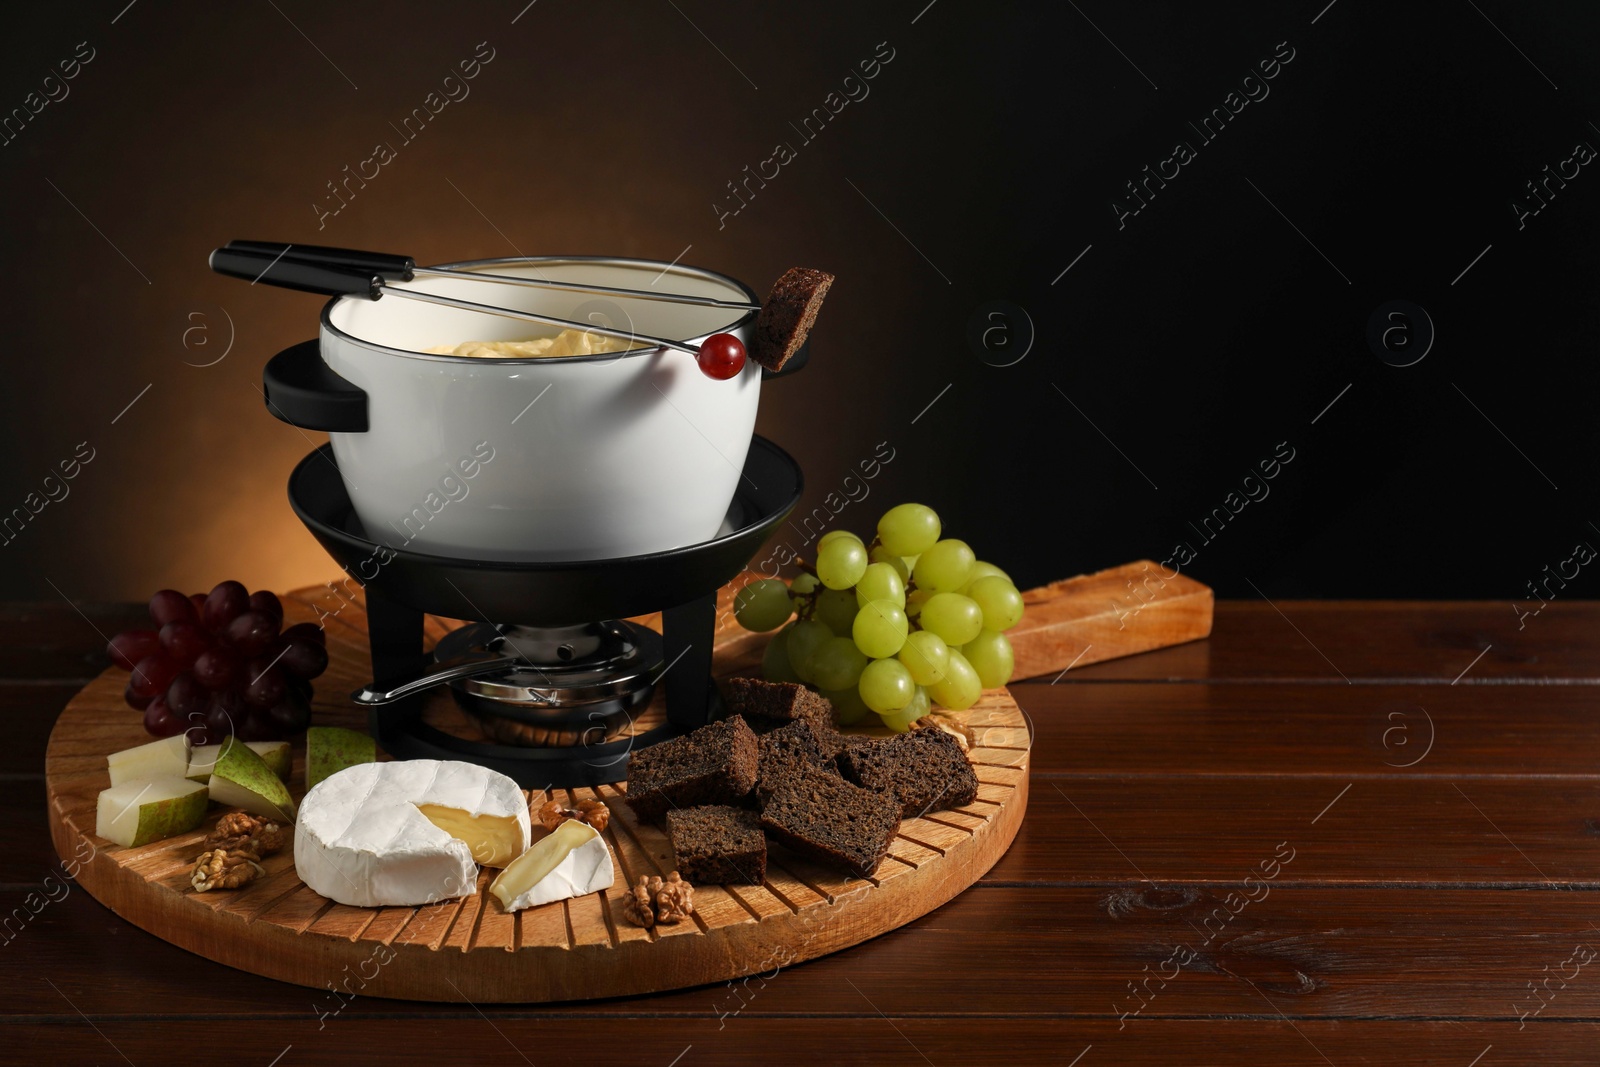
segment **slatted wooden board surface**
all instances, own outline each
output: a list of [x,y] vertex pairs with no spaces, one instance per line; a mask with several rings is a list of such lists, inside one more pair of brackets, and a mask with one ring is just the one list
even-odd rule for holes
[[[70,702],[51,733],[46,760],[48,811],[54,845],[62,858],[91,854],[78,875],[79,885],[127,920],[185,949],[240,969],[342,995],[484,1003],[561,1001],[651,992],[762,974],[847,947],[894,929],[948,901],[986,873],[1011,844],[1026,810],[1030,735],[1020,710],[1005,690],[990,691],[962,716],[975,732],[973,759],[982,787],[974,805],[905,821],[888,855],[871,879],[846,878],[775,847],[764,885],[696,888],[694,921],[645,931],[622,920],[625,883],[674,869],[671,846],[661,829],[635,821],[619,787],[556,792],[568,802],[597,796],[613,813],[606,836],[619,876],[611,891],[507,914],[486,891],[491,872],[482,872],[476,895],[422,907],[355,908],[334,903],[309,890],[297,877],[290,848],[265,860],[266,875],[241,889],[197,894],[187,887],[191,865],[220,807],[198,831],[128,850],[93,835],[96,795],[109,784],[104,755],[145,741],[139,714],[122,703],[126,674],[112,669],[89,684]],[[360,597],[317,587],[285,596],[286,623],[321,620],[327,630],[330,667],[316,685],[315,722],[365,729],[364,715],[343,697],[370,679]],[[734,630],[719,624],[719,667],[735,670]],[[304,752],[297,747],[290,790],[303,795]],[[431,618],[426,628],[431,642],[458,624]],[[551,797],[542,791],[528,797],[533,810]],[[435,707],[433,721],[449,721],[448,712]]]

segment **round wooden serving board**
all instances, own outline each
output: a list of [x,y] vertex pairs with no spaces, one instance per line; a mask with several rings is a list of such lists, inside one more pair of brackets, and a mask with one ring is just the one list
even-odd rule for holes
[[[221,808],[214,808],[201,830],[129,850],[94,835],[96,797],[109,784],[105,755],[146,741],[139,713],[123,704],[126,673],[111,669],[82,690],[63,711],[50,738],[46,761],[49,820],[57,852],[81,865],[76,881],[126,920],[189,951],[242,970],[324,991],[330,1012],[351,995],[442,1001],[545,1002],[647,993],[734,979],[824,955],[890,931],[946,903],[983,875],[1010,846],[1026,808],[1030,736],[1021,712],[1005,690],[990,691],[961,717],[977,737],[970,752],[982,787],[974,805],[904,821],[888,855],[870,880],[843,877],[774,846],[765,883],[759,886],[696,886],[694,921],[645,931],[621,918],[627,882],[674,869],[672,849],[662,830],[635,821],[619,787],[556,792],[570,801],[598,796],[613,813],[606,835],[619,875],[610,891],[507,914],[487,892],[491,871],[483,871],[474,896],[420,907],[359,908],[337,904],[306,888],[297,876],[290,847],[265,860],[266,875],[237,890],[196,893],[188,887],[191,866]],[[360,596],[328,588],[303,589],[285,598],[286,622],[324,621],[331,666],[316,683],[315,723],[365,729],[365,715],[343,697],[370,679]],[[752,659],[750,638],[724,622],[719,626],[718,671],[737,671]],[[471,726],[447,703],[429,717],[470,737]],[[298,803],[304,792],[304,751],[299,745],[289,786]],[[458,624],[430,618],[430,641]],[[535,810],[550,795],[535,792],[528,801]]]

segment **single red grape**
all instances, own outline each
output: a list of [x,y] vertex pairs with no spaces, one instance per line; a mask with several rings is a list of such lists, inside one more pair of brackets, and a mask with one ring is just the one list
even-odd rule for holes
[[210,704],[210,694],[189,671],[185,671],[176,676],[166,690],[165,699],[167,704],[178,717],[185,718],[192,712],[205,712]]
[[279,619],[260,611],[250,610],[236,617],[228,624],[225,635],[230,644],[243,656],[250,657],[258,656],[265,652],[278,637]]
[[238,581],[225,581],[215,586],[208,596],[202,614],[202,620],[208,629],[215,633],[221,633],[234,618],[244,613],[249,607],[249,597],[246,588]]
[[242,741],[265,741],[278,739],[279,731],[268,709],[250,708],[245,718],[236,724],[235,735]]
[[114,664],[124,670],[132,670],[135,664],[146,656],[160,652],[162,648],[158,633],[153,630],[134,630],[122,632],[113,637],[107,647],[107,653]]
[[322,645],[306,640],[294,640],[289,642],[279,663],[280,667],[290,674],[306,680],[313,679],[319,676],[326,670],[329,661],[326,651]]
[[300,734],[307,728],[311,719],[311,710],[309,705],[291,696],[273,707],[268,714],[278,737],[285,737]]
[[247,667],[243,697],[245,702],[255,708],[271,708],[284,698],[288,688],[284,673],[265,659],[252,661]]
[[195,622],[176,621],[165,624],[160,631],[160,643],[165,653],[184,667],[190,667],[199,655],[212,646],[211,637]]
[[210,705],[206,713],[205,722],[208,733],[216,740],[238,732],[238,728],[250,711],[236,691],[213,693]]
[[151,699],[145,710],[143,722],[147,733],[157,737],[172,736],[182,731],[185,722],[173,715],[166,702],[159,697]]
[[155,593],[150,599],[148,608],[151,619],[160,627],[172,622],[197,622],[198,618],[194,606],[188,597],[181,593],[170,589],[164,589]]
[[281,636],[285,641],[300,639],[310,640],[322,645],[326,645],[326,634],[323,628],[313,623],[298,623],[284,630]]
[[726,380],[737,376],[744,368],[746,361],[745,345],[733,334],[719,333],[710,336],[700,345],[697,361],[703,373],[716,380]]
[[251,610],[261,612],[272,616],[281,622],[284,616],[284,609],[278,597],[270,591],[261,590],[252,593],[248,599],[248,605]]
[[145,657],[136,664],[132,672],[129,687],[132,692],[139,696],[153,697],[166,689],[179,671],[179,666],[172,658],[160,653],[156,653]]
[[201,654],[196,660],[193,666],[194,677],[206,688],[215,692],[225,690],[233,684],[238,676],[240,664],[237,655],[227,648],[214,647]]
[[154,697],[140,696],[134,693],[131,681],[124,690],[124,701],[133,709],[143,711],[147,710]]

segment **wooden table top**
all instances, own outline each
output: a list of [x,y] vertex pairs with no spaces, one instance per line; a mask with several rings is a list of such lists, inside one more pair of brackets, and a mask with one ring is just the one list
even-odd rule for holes
[[870,943],[760,979],[648,997],[526,1008],[351,1000],[332,1014],[333,996],[269,981],[197,958],[123,922],[66,879],[45,831],[42,758],[57,711],[103,664],[104,636],[141,623],[142,605],[0,606],[0,699],[11,733],[0,749],[0,1047],[37,1050],[28,1062],[298,1064],[615,1062],[641,1067],[817,1061],[841,1064],[1296,1064],[1592,1065],[1600,1061],[1600,603],[1556,602],[1520,621],[1509,603],[1219,602],[1212,639],[1012,686],[1035,729],[1030,811],[1014,847],[984,879],[946,907]]

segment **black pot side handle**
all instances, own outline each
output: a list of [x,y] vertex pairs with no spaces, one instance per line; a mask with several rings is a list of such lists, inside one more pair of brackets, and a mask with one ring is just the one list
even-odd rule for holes
[[367,394],[330,369],[321,357],[319,341],[311,340],[290,347],[269,360],[262,373],[266,407],[275,418],[299,428],[329,432],[362,433],[369,429]]
[[763,368],[762,375],[762,382],[791,375],[804,369],[810,358],[809,344],[810,345],[809,337],[801,346],[799,350],[785,363],[779,371],[775,372]]

